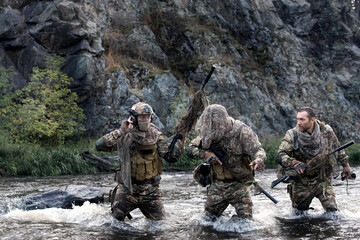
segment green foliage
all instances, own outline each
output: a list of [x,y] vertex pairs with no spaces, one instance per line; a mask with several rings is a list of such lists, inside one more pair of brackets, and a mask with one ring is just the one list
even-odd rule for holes
[[[348,158],[350,165],[352,164],[359,165],[360,163],[360,144],[358,143],[356,143],[352,145],[345,149],[345,153],[348,155],[349,159]],[[343,140],[345,141],[341,141],[341,145],[348,143],[351,140]]]
[[266,166],[268,167],[272,167],[277,165],[277,161],[276,163],[278,149],[281,143],[282,139],[283,138],[270,137],[269,138],[261,139],[262,146],[266,153],[267,157]]
[[15,68],[11,67],[7,69],[3,67],[0,67],[0,113],[2,117],[5,117],[5,110],[4,108],[9,105],[12,101],[13,94],[11,90],[12,90],[14,86],[13,82],[13,78],[16,74]]
[[60,67],[65,60],[61,57],[54,55],[46,59],[46,69],[40,69],[35,67],[30,77],[30,81],[26,87],[16,92],[16,96],[11,103],[7,104],[6,108],[2,112],[2,116],[5,116],[7,120],[7,128],[11,130],[11,133],[15,140],[20,142],[39,143],[45,145],[55,145],[63,142],[67,138],[81,134],[85,130],[81,123],[84,118],[83,110],[76,103],[77,97],[76,93],[72,92],[68,87],[72,79],[61,72]]
[[[38,176],[61,175],[70,174],[91,173],[95,173],[96,171],[95,167],[89,165],[83,160],[79,154],[84,146],[83,144],[77,145],[76,142],[68,142],[64,145],[59,145],[51,148],[47,148],[38,144],[32,144],[19,142],[13,143],[10,133],[4,130],[0,130],[0,155],[0,171],[9,175],[27,175]],[[90,143],[93,145],[96,143]]]

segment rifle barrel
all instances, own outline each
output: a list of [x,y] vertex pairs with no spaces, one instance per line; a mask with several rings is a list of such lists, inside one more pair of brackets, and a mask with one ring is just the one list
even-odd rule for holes
[[215,68],[213,65],[212,67],[206,78],[202,87],[201,89],[202,91],[209,80],[212,74],[215,69]]
[[260,188],[260,192],[262,192],[264,194],[272,201],[276,204],[279,202],[274,198],[266,191],[262,188]]
[[288,181],[290,177],[285,175],[273,181],[271,185],[271,188],[273,188],[280,183],[286,181]]
[[330,153],[333,154],[336,152],[346,148],[355,143],[354,140],[351,141],[343,145],[336,149],[332,152]]

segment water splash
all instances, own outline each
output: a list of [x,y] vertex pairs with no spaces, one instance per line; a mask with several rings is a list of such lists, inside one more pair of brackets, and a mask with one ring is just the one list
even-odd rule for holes
[[87,226],[99,226],[103,225],[107,223],[110,224],[112,220],[112,216],[110,214],[108,209],[100,205],[92,203],[86,202],[81,206],[75,206],[71,209],[51,208],[34,210],[24,211],[26,210],[16,209],[12,210],[3,216],[4,218],[23,221],[37,222],[60,223],[74,223],[83,224]]
[[24,199],[23,197],[17,197],[13,198],[6,198],[1,200],[0,205],[0,215],[6,214],[7,213],[15,209],[23,209],[25,208]]

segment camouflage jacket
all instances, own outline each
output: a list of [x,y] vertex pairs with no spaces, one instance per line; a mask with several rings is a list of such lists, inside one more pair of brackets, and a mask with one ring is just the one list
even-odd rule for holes
[[[259,141],[256,134],[251,130],[251,128],[237,120],[234,123],[234,125],[242,125],[239,131],[238,131],[230,137],[226,137],[218,143],[213,145],[217,148],[226,150],[227,160],[225,168],[231,172],[238,181],[245,182],[253,178],[253,169],[249,165],[251,160],[251,156],[256,159],[257,158],[261,159],[265,164],[266,158],[267,160],[266,154]],[[192,140],[187,151],[188,156],[194,158],[205,159],[205,150],[199,148],[201,140],[202,138],[198,137]],[[213,168],[214,164],[218,164],[215,162],[211,162]]]
[[[118,131],[114,131],[105,135],[96,141],[96,149],[99,151],[110,152],[118,150],[117,140],[122,136]],[[161,157],[165,157],[164,156],[168,151],[168,146],[169,148],[171,142],[166,141],[162,133],[160,131],[159,133],[158,140],[156,144],[157,144],[157,150],[160,156]],[[178,159],[179,159],[183,152],[184,148],[183,143],[182,145],[180,141],[177,141],[177,142],[174,149],[174,157]]]
[[[297,139],[297,128],[295,127],[287,131],[279,147],[278,154],[278,158],[277,160],[279,164],[285,168],[291,168],[293,159],[306,163],[312,159],[306,159],[300,152],[298,148],[294,147],[300,143],[296,143]],[[331,126],[325,124],[317,120],[316,120],[320,127],[321,135],[323,139],[323,143],[325,146],[325,153],[330,153],[335,149],[340,146],[340,144]],[[336,153],[338,161],[344,166],[348,164],[348,156],[346,155],[344,149]]]

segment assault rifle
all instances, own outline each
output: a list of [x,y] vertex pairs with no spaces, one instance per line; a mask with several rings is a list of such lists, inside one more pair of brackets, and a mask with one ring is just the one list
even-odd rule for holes
[[182,117],[180,121],[176,127],[176,133],[172,140],[167,152],[164,157],[165,160],[171,163],[178,161],[173,157],[172,153],[174,149],[176,143],[178,139],[182,140],[185,136],[193,127],[197,123],[198,114],[204,110],[207,105],[207,101],[204,92],[204,88],[210,79],[216,67],[212,66],[200,90],[193,94],[192,98],[191,103],[187,111]]
[[[202,146],[202,142],[200,142],[199,147],[201,149],[211,151],[215,155],[217,159],[216,159],[219,163],[221,165],[225,168],[228,169],[227,162],[227,153],[226,149],[219,149],[212,145],[207,149],[204,149]],[[249,181],[249,183],[252,183],[259,192],[264,194],[266,196],[273,202],[276,204],[279,202],[273,197],[266,191],[265,191],[259,183],[259,182],[255,180],[255,178],[252,179],[254,180]],[[209,159],[208,161],[209,163],[214,159]]]
[[[322,157],[322,159],[317,158],[317,156],[315,157],[306,164],[305,171],[309,169],[309,168],[313,169],[316,168],[316,166],[320,166],[326,163],[323,161],[326,160],[326,156],[327,157],[354,144],[354,142],[353,140],[337,148],[333,151],[332,152],[325,155],[325,157]],[[297,176],[297,174],[295,170],[291,170],[292,172],[291,174],[285,175],[273,181],[271,185],[271,188],[273,188],[277,185],[282,182],[285,183],[289,183],[290,180]],[[350,179],[354,179],[356,178],[356,174],[352,172],[350,175]],[[342,177],[341,179],[342,181],[345,180],[346,177]]]

